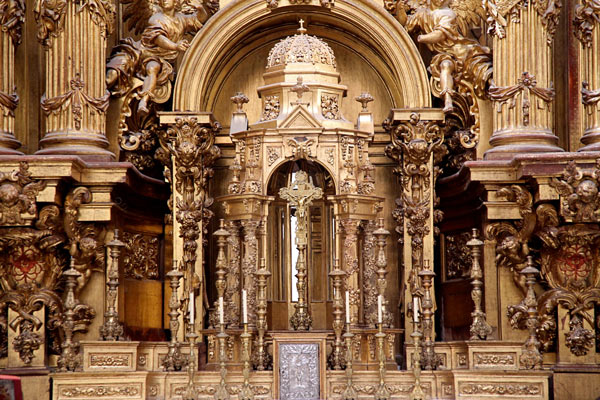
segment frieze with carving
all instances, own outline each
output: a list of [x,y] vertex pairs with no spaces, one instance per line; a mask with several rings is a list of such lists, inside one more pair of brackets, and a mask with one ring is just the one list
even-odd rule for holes
[[459,385],[458,392],[463,395],[484,395],[507,396],[539,396],[542,392],[542,387],[538,384],[514,383],[466,383],[460,382]]
[[96,354],[90,354],[90,366],[95,367],[126,367],[130,365],[131,361],[131,355],[119,355],[103,354],[100,353]]
[[136,279],[159,279],[159,238],[155,236],[145,234],[128,232],[124,231],[122,239],[125,245],[123,252],[123,257],[124,273],[126,277]]
[[138,398],[142,389],[141,384],[133,385],[120,385],[117,384],[113,385],[82,385],[78,386],[70,385],[61,385],[59,389],[59,395],[63,398],[101,398],[105,397],[110,398]]

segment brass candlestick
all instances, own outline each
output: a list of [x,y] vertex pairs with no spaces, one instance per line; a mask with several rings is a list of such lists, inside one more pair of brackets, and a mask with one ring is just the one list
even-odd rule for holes
[[391,314],[389,314],[386,307],[387,303],[385,299],[385,292],[387,284],[386,277],[388,272],[387,269],[387,260],[385,250],[387,238],[391,233],[384,228],[384,219],[379,217],[378,228],[373,233],[377,239],[378,252],[376,260],[377,272],[378,279],[377,280],[378,295],[382,296],[383,301],[382,308],[382,321],[386,327],[391,325]]
[[66,277],[66,291],[64,303],[64,309],[62,325],[64,336],[64,342],[61,344],[62,352],[57,362],[59,372],[75,371],[81,365],[81,356],[78,351],[79,344],[73,340],[75,326],[74,315],[74,310],[76,303],[74,289],[77,285],[77,280],[81,275],[74,267],[74,260],[71,258],[70,268],[62,274]]
[[413,357],[413,374],[415,378],[415,383],[412,391],[409,397],[412,400],[426,400],[426,395],[421,386],[420,373],[421,375],[421,342],[422,334],[419,330],[418,323],[413,321],[413,332],[411,336],[413,339],[414,348]]
[[[218,296],[214,304],[215,306],[215,312],[219,313],[219,298],[224,297],[227,284],[226,278],[227,272],[227,258],[225,252],[226,243],[229,233],[225,228],[225,224],[223,219],[220,219],[219,225],[219,229],[214,232],[213,235],[217,240],[217,246],[218,250],[216,264],[216,280],[215,284]],[[219,318],[214,318],[215,321],[219,321]]]
[[[309,330],[312,325],[312,318],[308,310],[307,297],[307,288],[306,279],[307,275],[305,258],[306,244],[306,240],[304,236],[297,236],[297,242],[298,256],[296,264],[297,275],[296,273],[297,282],[296,285],[298,293],[298,300],[294,306],[295,307],[295,311],[290,320],[290,322],[294,330]],[[297,235],[306,235],[305,227],[301,229],[297,228]],[[298,218],[298,227],[300,226],[300,222]]]
[[256,364],[256,369],[260,371],[267,369],[268,365],[266,346],[264,338],[267,328],[267,321],[266,317],[267,311],[267,297],[266,293],[267,283],[267,278],[272,274],[267,270],[264,258],[260,260],[260,269],[255,274],[258,286],[257,295],[257,324],[258,336]]
[[385,380],[386,368],[385,364],[386,362],[385,350],[384,346],[386,335],[383,331],[383,323],[379,321],[378,326],[378,332],[375,336],[377,341],[378,354],[379,368],[379,385],[376,391],[374,396],[375,400],[390,400],[390,393],[385,384]]
[[248,331],[248,324],[244,322],[243,327],[244,330],[241,336],[243,349],[243,360],[244,364],[243,369],[243,375],[244,381],[239,396],[239,400],[254,400],[254,395],[252,391],[249,383],[250,373],[250,357],[251,351],[250,347],[251,339],[252,335]]
[[180,344],[177,338],[180,323],[179,320],[179,310],[181,303],[178,299],[177,292],[180,284],[180,280],[183,276],[183,272],[177,269],[177,263],[174,259],[173,264],[173,269],[166,274],[170,281],[171,293],[169,304],[170,311],[169,314],[170,320],[169,324],[171,339],[168,345],[168,352],[163,361],[162,366],[166,371],[173,371],[180,370],[184,364],[184,360],[180,351]]
[[472,286],[471,296],[474,303],[474,310],[471,314],[473,320],[470,328],[471,340],[484,340],[492,333],[492,329],[486,320],[486,315],[482,309],[482,280],[483,276],[479,261],[481,253],[482,241],[478,239],[478,230],[473,227],[472,238],[466,244],[471,248],[472,264],[470,274]]
[[224,324],[220,324],[220,331],[217,336],[219,343],[219,349],[220,371],[220,382],[218,387],[215,393],[214,400],[229,400],[229,393],[226,386],[226,378],[227,374],[226,361],[226,342],[229,335],[225,332],[225,328]]
[[183,400],[198,400],[196,389],[194,382],[196,370],[196,341],[198,336],[192,329],[187,335],[189,343],[190,349],[188,364],[188,381],[187,385],[186,390],[183,396]]
[[354,336],[350,330],[350,323],[346,323],[346,331],[344,335],[345,342],[346,346],[346,373],[347,383],[346,388],[342,394],[342,400],[357,400],[358,396],[356,392],[353,387],[353,374],[352,365],[353,361],[352,352],[352,341]]
[[423,356],[423,365],[426,370],[435,370],[439,364],[439,361],[435,353],[434,335],[433,328],[433,301],[431,295],[431,288],[433,284],[433,279],[435,274],[430,268],[428,260],[424,260],[423,268],[419,271],[418,275],[421,279],[423,290],[423,296],[421,304],[422,308],[422,322],[424,341],[422,358]]
[[118,262],[122,246],[123,248],[125,244],[118,239],[119,230],[115,228],[113,240],[107,244],[110,256],[110,265],[108,273],[107,290],[106,296],[107,298],[107,306],[104,318],[104,322],[100,329],[100,335],[103,340],[118,340],[123,338],[124,331],[123,326],[119,321],[116,305],[118,295],[119,277]]
[[527,256],[527,266],[520,273],[526,276],[527,293],[524,302],[527,309],[527,313],[528,317],[526,323],[529,332],[529,336],[522,348],[522,354],[520,358],[520,362],[523,367],[529,369],[541,369],[543,358],[539,350],[541,344],[537,338],[538,317],[537,319],[537,301],[534,286],[536,282],[536,276],[540,273],[534,266],[533,260],[532,256]]
[[344,364],[342,332],[344,327],[343,316],[343,303],[341,291],[342,289],[342,280],[346,273],[339,268],[339,260],[335,258],[333,270],[329,274],[333,282],[333,328],[335,335],[334,347],[333,349],[331,363],[334,370],[341,370]]

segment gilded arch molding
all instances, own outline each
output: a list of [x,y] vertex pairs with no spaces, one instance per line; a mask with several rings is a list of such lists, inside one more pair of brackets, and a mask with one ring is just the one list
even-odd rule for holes
[[[385,80],[389,87],[394,107],[431,107],[431,94],[426,68],[414,43],[406,31],[384,8],[373,2],[339,1],[333,8],[328,10],[321,7],[300,6],[281,6],[275,11],[270,11],[263,0],[257,0],[250,2],[231,2],[211,18],[192,42],[182,61],[174,91],[173,110],[209,110],[214,99],[217,94],[216,83],[224,65],[234,58],[236,44],[242,40],[247,40],[247,35],[256,29],[263,29],[291,15],[310,16],[317,20],[361,39],[370,47],[378,58],[377,63],[372,66]],[[260,45],[247,42],[246,48]]]

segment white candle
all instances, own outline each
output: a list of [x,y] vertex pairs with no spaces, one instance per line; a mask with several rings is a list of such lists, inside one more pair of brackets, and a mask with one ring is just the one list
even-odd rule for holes
[[346,308],[345,306],[346,312],[346,323],[349,324],[350,322],[350,308],[349,293],[347,290],[345,293],[345,302]]
[[224,323],[224,312],[223,297],[219,297],[219,321],[222,326]]
[[194,324],[195,318],[195,311],[194,306],[195,308],[194,299],[194,293],[192,292],[190,292],[189,297],[189,313],[190,323],[193,327]]
[[418,302],[419,304],[419,300],[418,296],[413,296],[413,321],[416,323],[420,322],[419,321],[419,307]]
[[377,320],[380,325],[382,322],[382,309],[383,297],[382,295],[378,295],[378,318]]
[[244,288],[242,291],[242,298],[243,318],[243,324],[247,324],[248,323],[247,316],[247,292]]

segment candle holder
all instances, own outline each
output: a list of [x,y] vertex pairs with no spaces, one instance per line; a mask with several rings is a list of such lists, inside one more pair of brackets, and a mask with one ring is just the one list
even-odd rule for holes
[[243,349],[243,360],[244,364],[243,369],[243,375],[244,381],[239,396],[239,400],[254,400],[254,395],[252,391],[249,383],[250,373],[250,357],[251,351],[250,347],[251,339],[252,335],[248,331],[248,324],[244,322],[243,327],[243,332],[241,336]]
[[342,400],[358,400],[358,396],[356,392],[353,387],[353,372],[352,367],[353,363],[352,350],[352,343],[354,335],[350,329],[350,323],[346,323],[346,331],[344,335],[345,342],[346,346],[346,372],[347,384],[345,389],[342,395]]
[[478,239],[478,230],[473,227],[472,234],[472,238],[467,242],[467,246],[471,247],[472,265],[470,275],[472,287],[471,296],[474,303],[474,310],[471,314],[473,320],[470,328],[471,340],[484,340],[492,333],[492,329],[486,320],[486,315],[482,309],[482,280],[483,276],[479,261],[481,253],[482,241]]
[[196,341],[198,336],[192,329],[187,335],[190,347],[189,359],[188,364],[188,381],[186,389],[183,396],[183,400],[198,400],[196,388],[194,382],[196,370]]
[[74,290],[77,284],[77,280],[81,275],[74,267],[74,260],[71,258],[70,268],[62,274],[66,277],[66,291],[64,303],[64,309],[62,325],[64,336],[64,340],[61,345],[62,351],[57,363],[59,372],[75,371],[81,364],[81,356],[78,351],[79,344],[73,340],[75,325],[74,317],[76,302]]
[[532,256],[527,256],[527,266],[520,273],[526,277],[527,293],[523,304],[527,307],[527,313],[528,317],[526,323],[529,332],[529,336],[522,348],[522,354],[520,357],[520,363],[524,368],[531,369],[541,369],[543,358],[539,350],[540,346],[540,342],[537,338],[537,328],[539,323],[537,315],[537,301],[534,289],[536,281],[536,277],[540,272],[535,268]]
[[386,335],[383,331],[383,323],[379,321],[378,326],[378,332],[375,336],[377,341],[378,356],[379,366],[379,385],[375,393],[375,400],[390,400],[390,393],[385,384],[385,380],[386,368],[385,364],[386,362],[385,349],[384,347]]
[[180,371],[184,364],[184,360],[180,350],[180,344],[177,337],[180,324],[179,319],[179,308],[181,307],[181,303],[178,299],[177,293],[180,284],[180,280],[183,276],[183,272],[177,269],[177,263],[174,259],[173,264],[173,269],[166,274],[170,281],[171,293],[169,304],[170,311],[169,314],[170,320],[169,324],[171,339],[168,345],[168,352],[163,361],[162,366],[167,371]]
[[344,326],[343,317],[343,303],[341,291],[342,287],[342,280],[346,273],[339,268],[339,260],[335,258],[333,270],[328,274],[332,280],[333,292],[333,328],[335,335],[334,347],[331,356],[331,365],[334,370],[339,370],[343,369],[344,362],[342,334]]
[[414,348],[413,357],[413,374],[415,378],[415,383],[412,391],[409,397],[410,400],[426,400],[426,395],[421,386],[420,373],[421,375],[421,342],[422,334],[419,330],[418,323],[413,320],[413,333],[410,335],[413,339]]
[[264,337],[268,326],[266,317],[267,313],[267,299],[266,295],[267,279],[271,274],[266,267],[264,257],[260,261],[260,269],[255,274],[258,286],[257,295],[257,328],[258,332],[257,345],[257,354],[255,364],[256,369],[260,371],[267,369],[269,364]]
[[220,382],[218,387],[215,393],[214,400],[229,400],[230,398],[226,385],[227,368],[226,367],[226,342],[229,336],[225,331],[225,325],[220,323],[220,331],[217,336],[219,343],[219,349],[220,371]]
[[119,233],[118,229],[114,229],[114,239],[107,244],[110,256],[110,265],[108,273],[107,290],[106,294],[107,302],[106,311],[104,315],[104,322],[99,331],[103,340],[112,341],[117,341],[123,338],[124,329],[122,324],[119,322],[118,313],[116,305],[118,294],[119,279],[118,262],[121,250],[124,245],[118,238]]
[[418,275],[421,279],[423,290],[423,296],[421,304],[422,310],[422,323],[424,340],[422,357],[423,359],[423,365],[426,370],[435,370],[439,365],[439,360],[435,352],[433,325],[433,301],[431,295],[431,288],[433,284],[433,279],[436,275],[430,268],[428,260],[424,260],[423,268],[419,271]]
[[387,277],[387,260],[385,251],[387,238],[390,234],[390,232],[384,228],[384,219],[379,217],[378,228],[373,233],[377,240],[378,252],[376,260],[377,274],[378,277],[377,282],[378,295],[382,296],[383,300],[382,308],[383,318],[382,320],[385,326],[391,326],[391,314],[388,313],[387,308],[387,302],[385,299],[385,292],[387,284],[386,275]]
[[216,280],[215,284],[217,291],[217,299],[215,302],[215,309],[219,312],[219,308],[218,299],[224,297],[227,284],[226,280],[227,270],[227,258],[225,252],[226,243],[230,233],[225,228],[225,223],[223,219],[220,219],[219,224],[219,229],[214,232],[213,235],[217,241],[217,248],[216,273]]

